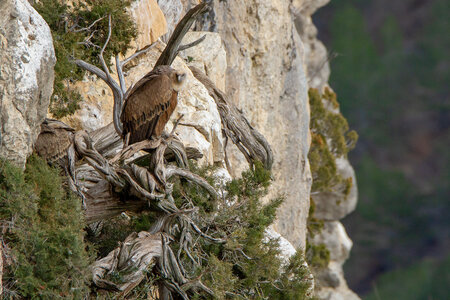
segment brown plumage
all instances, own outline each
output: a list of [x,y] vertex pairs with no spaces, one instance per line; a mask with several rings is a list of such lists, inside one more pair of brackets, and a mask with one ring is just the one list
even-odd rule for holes
[[175,109],[177,104],[177,96],[185,81],[186,74],[181,72],[176,71],[169,66],[158,66],[146,75],[140,80],[136,84],[125,96],[125,103],[122,111],[121,118],[123,126],[123,137],[125,138],[129,132],[130,136],[128,143],[132,144],[147,139],[156,138],[160,137],[168,120]]
[[61,159],[66,158],[68,149],[72,145],[74,136],[73,134],[74,130],[70,127],[64,123],[57,120],[49,119],[45,119],[41,126],[41,131],[36,141],[34,148],[37,154],[47,160],[51,164]]

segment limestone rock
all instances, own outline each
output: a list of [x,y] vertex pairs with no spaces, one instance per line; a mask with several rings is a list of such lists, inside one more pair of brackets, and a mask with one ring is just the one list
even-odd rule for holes
[[[304,67],[303,45],[293,23],[290,4],[288,1],[250,0],[248,1],[214,1],[214,12],[216,28],[223,41],[227,55],[226,92],[237,106],[242,109],[249,120],[266,138],[272,146],[275,158],[273,169],[274,180],[269,197],[284,195],[286,199],[278,212],[275,230],[290,241],[296,247],[305,247],[306,221],[309,208],[309,194],[311,178],[307,156],[309,148],[309,110],[307,94],[307,81]],[[247,167],[245,159],[237,152],[227,149],[233,168],[233,176],[239,176],[241,171]]]
[[189,63],[191,65],[203,71],[215,84],[220,90],[225,91],[225,77],[227,66],[227,61],[226,52],[222,43],[222,40],[219,34],[210,32],[188,32],[183,39],[183,44],[188,44],[200,38],[205,35],[206,37],[204,41],[195,47],[183,51],[182,55]]
[[285,265],[289,262],[290,257],[294,255],[296,253],[296,249],[294,247],[291,243],[272,228],[267,228],[265,232],[266,237],[273,239],[277,239],[279,240],[280,250],[280,255]]
[[132,2],[129,11],[130,14],[137,27],[138,35],[134,42],[137,49],[141,49],[148,45],[150,45],[167,32],[167,23],[163,13],[159,7],[156,0],[138,0]]
[[352,186],[349,194],[347,197],[340,192],[339,191],[323,192],[313,196],[314,201],[316,205],[315,216],[316,217],[323,220],[338,220],[343,218],[355,209],[357,202],[357,190],[356,179],[354,171],[347,158],[338,158],[336,160],[337,172],[344,178],[352,177]]
[[56,62],[50,29],[43,19],[26,0],[5,0],[0,2],[0,101],[0,121],[1,125],[0,156],[5,157],[24,167],[27,156],[32,153],[33,145],[40,131],[40,125],[45,117],[53,89],[54,72],[53,68]]
[[330,260],[340,262],[338,263],[343,263],[349,256],[350,251],[353,244],[346,232],[345,229],[341,223],[337,221],[333,221],[331,222],[325,222],[322,231],[314,236],[311,241],[314,244],[324,244],[330,252]]
[[158,4],[162,11],[165,17],[167,22],[167,26],[168,30],[166,35],[163,38],[163,42],[167,42],[173,31],[175,27],[179,21],[189,9],[200,3],[200,0],[157,0]]
[[327,84],[330,73],[329,58],[327,50],[321,41],[317,39],[317,30],[314,24],[313,24],[311,16],[317,9],[327,4],[331,0],[310,0],[308,1],[294,1],[293,5],[295,17],[294,22],[304,44],[306,65],[308,81],[309,86],[320,90]]
[[316,281],[316,288],[315,292],[317,298],[325,300],[359,300],[360,298],[353,292],[349,289],[345,280],[341,264],[337,262],[332,261],[326,270],[319,273],[315,275]]
[[325,222],[324,227],[321,232],[315,235],[310,242],[314,244],[324,244],[330,252],[330,262],[326,268],[314,271],[314,275],[316,280],[316,284],[315,288],[316,292],[316,296],[320,299],[331,299],[336,300],[359,299],[359,297],[348,288],[344,276],[342,267],[344,262],[348,257],[352,246],[352,242],[347,235],[343,226],[340,222],[333,221],[331,222]]
[[89,74],[81,81],[76,82],[73,86],[80,94],[82,98],[79,109],[72,115],[62,118],[62,121],[77,130],[83,129],[88,131],[92,131],[107,125],[112,122],[113,110],[113,95],[111,90],[104,81],[100,80],[94,75]]

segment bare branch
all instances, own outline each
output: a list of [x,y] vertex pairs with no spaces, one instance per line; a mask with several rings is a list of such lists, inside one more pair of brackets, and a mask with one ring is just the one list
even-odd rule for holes
[[99,54],[99,58],[104,70],[108,77],[109,80],[110,75],[109,70],[104,60],[103,55],[104,51],[106,48],[111,36],[112,31],[111,16],[110,14],[108,17],[108,34],[107,39],[101,50]]
[[142,150],[147,149],[154,149],[158,147],[162,140],[158,139],[156,140],[144,140],[140,142],[138,142],[129,146],[124,149],[114,157],[111,161],[112,162],[122,161],[127,159],[134,155],[136,153]]
[[74,63],[81,68],[90,72],[94,74],[99,77],[107,83],[107,77],[104,71],[103,71],[97,67],[82,60],[75,60]]
[[[102,79],[111,89],[113,93],[114,101],[114,112],[113,121],[116,132],[120,137],[122,134],[122,125],[120,121],[120,116],[123,99],[123,94],[121,89],[117,82],[112,78],[110,74],[103,71],[97,67],[82,60],[75,60],[75,64],[83,69],[88,71],[96,75]],[[104,62],[103,58],[100,59]]]
[[206,10],[211,1],[204,1],[188,11],[184,17],[180,21],[177,25],[164,50],[161,54],[155,66],[166,65],[171,65],[173,61],[178,53],[180,44],[183,38],[195,20],[197,16]]
[[214,198],[214,200],[218,199],[219,197],[218,193],[215,190],[206,180],[199,176],[187,170],[181,169],[171,165],[169,165],[166,169],[166,177],[167,179],[174,175],[180,176],[194,182],[207,190],[210,195]]
[[74,29],[70,28],[69,30],[75,33],[89,30],[90,29],[97,23],[105,18],[105,17],[106,16],[102,17],[96,20],[87,27],[85,27],[78,29]]
[[262,161],[266,169],[271,169],[273,161],[273,154],[270,146],[266,139],[254,128],[250,124],[241,111],[240,111],[231,103],[226,94],[219,90],[211,80],[198,69],[194,67],[189,67],[194,75],[207,89],[210,95],[215,101],[217,105],[223,126],[223,131],[227,137],[228,136],[244,155],[249,163],[252,164],[256,160]]
[[202,37],[188,44],[183,45],[179,46],[178,51],[179,52],[180,52],[193,47],[196,46],[205,40],[206,36],[207,35],[203,35]]
[[[121,63],[119,58],[119,54],[117,54],[115,58],[117,74],[118,74],[119,82],[122,94],[125,95],[126,91],[126,86],[124,77],[123,72],[122,63]],[[123,103],[122,103],[120,109],[121,112],[122,108]]]
[[[144,279],[145,270],[149,269],[155,264],[157,259],[162,256],[162,247],[161,234],[150,234],[147,232],[140,232],[139,234],[135,233],[130,234],[120,246],[109,253],[106,257],[95,262],[92,267],[93,282],[99,287],[110,290],[122,292],[120,296],[124,296],[128,293]],[[119,273],[123,276],[122,284],[116,284],[106,278],[111,273]]]

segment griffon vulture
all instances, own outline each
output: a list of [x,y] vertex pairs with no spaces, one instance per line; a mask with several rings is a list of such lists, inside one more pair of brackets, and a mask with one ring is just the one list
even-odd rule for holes
[[175,109],[177,104],[177,96],[182,87],[185,82],[186,74],[182,72],[178,72],[169,66],[163,65],[155,68],[136,83],[125,96],[125,101],[121,116],[121,120],[123,125],[123,137],[125,141],[129,133],[128,145],[132,144],[143,140],[160,137],[168,120]]

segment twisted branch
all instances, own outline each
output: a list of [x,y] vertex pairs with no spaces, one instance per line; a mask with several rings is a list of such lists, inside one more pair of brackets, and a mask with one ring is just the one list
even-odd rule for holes
[[225,135],[230,138],[243,154],[246,158],[250,165],[257,160],[261,161],[264,165],[266,169],[270,170],[273,163],[273,154],[269,144],[262,134],[253,127],[248,121],[242,112],[233,105],[225,93],[218,89],[212,81],[198,69],[191,66],[190,68],[195,77],[206,87],[210,95],[215,101],[217,105],[221,119]]

